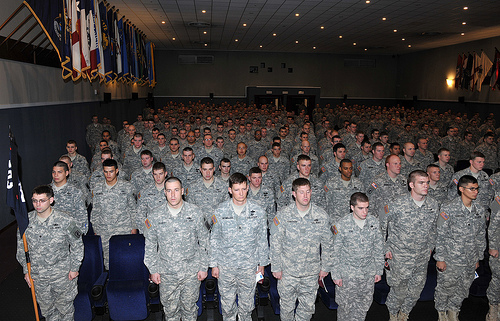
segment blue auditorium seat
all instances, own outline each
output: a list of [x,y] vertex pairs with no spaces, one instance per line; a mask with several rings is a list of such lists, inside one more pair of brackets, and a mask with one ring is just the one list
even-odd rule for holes
[[323,283],[324,287],[319,287],[318,291],[320,295],[322,301],[328,309],[334,310],[333,309],[338,309],[338,305],[335,301],[335,285],[332,280],[331,278],[331,274],[330,273],[323,279]]

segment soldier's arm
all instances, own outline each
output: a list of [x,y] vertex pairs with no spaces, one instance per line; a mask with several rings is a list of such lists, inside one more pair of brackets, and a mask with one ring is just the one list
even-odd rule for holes
[[[384,248],[384,243],[382,233],[379,227],[380,226],[377,226],[376,231],[373,236],[373,252],[372,250],[373,258],[373,265],[374,269],[373,271],[374,275],[379,276],[383,275],[384,266],[385,262],[384,257],[385,257]],[[377,222],[373,223],[376,224]]]
[[28,273],[27,265],[26,261],[26,257],[24,249],[24,244],[22,239],[20,235],[19,234],[19,228],[16,233],[17,239],[17,247],[16,258],[19,263],[22,267],[23,269],[23,273],[26,274]]
[[342,280],[342,270],[344,258],[342,254],[344,251],[344,234],[342,234],[342,224],[337,224],[330,226],[330,232],[332,236],[333,242],[333,249],[331,263],[331,267],[330,271],[332,280],[334,280],[335,284],[341,286],[341,282],[338,282]]
[[[198,218],[196,226],[197,241],[198,251],[197,249],[198,255],[198,271],[202,271],[206,272],[208,270],[209,262],[209,255],[208,257],[209,249],[209,240],[210,234],[208,229],[205,223],[204,213],[201,212],[201,208],[196,207],[199,211],[197,216]],[[206,218],[209,220],[211,218]]]
[[220,259],[220,249],[222,241],[222,232],[221,225],[222,223],[217,220],[221,217],[217,214],[217,210],[214,211],[212,216],[213,224],[212,229],[210,234],[209,255],[209,267],[213,268],[218,266]]
[[283,237],[283,233],[285,228],[283,224],[286,224],[284,220],[282,211],[278,211],[278,212],[275,216],[270,224],[270,252],[271,268],[273,273],[277,272],[278,273],[282,271],[282,262],[281,258]]
[[70,272],[78,272],[84,255],[84,248],[82,236],[82,232],[78,226],[77,222],[72,221],[68,229],[68,239],[69,245],[70,267]]
[[79,189],[77,193],[75,199],[73,201],[75,210],[77,215],[76,215],[78,219],[77,222],[79,224],[79,228],[82,230],[83,234],[86,234],[88,230],[88,216],[85,204],[82,195],[83,194]]
[[145,246],[144,263],[148,269],[151,275],[158,274],[159,270],[159,264],[160,260],[159,256],[157,228],[155,221],[149,218],[142,224],[144,225],[143,229],[148,232],[144,233],[145,239]]
[[143,226],[144,221],[140,221],[140,217],[137,213],[137,206],[134,195],[133,194],[132,189],[130,189],[127,194],[127,211],[130,218],[131,225],[131,232],[132,234],[136,234],[139,227]]
[[499,255],[500,243],[500,235],[499,231],[500,223],[500,213],[498,212],[492,212],[491,214],[490,223],[488,229],[489,252],[490,256],[498,257]]
[[[485,220],[481,220],[480,227],[479,225],[479,230],[476,236],[477,249],[478,249],[477,257],[477,261],[482,260],[484,257],[484,252],[486,248],[486,224]],[[485,219],[486,216],[486,211],[481,207],[482,214]]]
[[436,234],[437,232],[436,241],[435,252],[434,257],[436,261],[443,262],[446,260],[448,253],[447,254],[446,242],[448,238],[449,225],[451,218],[450,216],[451,212],[450,207],[446,206],[440,209],[440,216],[438,217]]
[[257,232],[257,243],[256,245],[258,249],[258,261],[259,259],[258,265],[262,267],[269,265],[269,255],[270,257],[269,248],[267,234],[267,216],[264,210],[262,210],[262,214],[259,220],[259,226]]
[[334,239],[332,231],[330,228],[332,224],[328,218],[328,216],[325,211],[325,223],[322,227],[320,244],[321,244],[320,268],[321,271],[328,272],[332,270],[332,265],[331,263],[333,259],[334,253]]

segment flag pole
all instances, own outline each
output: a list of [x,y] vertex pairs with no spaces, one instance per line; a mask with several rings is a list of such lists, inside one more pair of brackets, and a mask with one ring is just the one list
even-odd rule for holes
[[28,273],[30,284],[31,294],[35,313],[36,321],[40,321],[39,317],[38,308],[35,291],[34,284],[33,280],[31,276],[31,265],[28,246],[25,234],[22,235],[23,240],[24,248],[26,259]]

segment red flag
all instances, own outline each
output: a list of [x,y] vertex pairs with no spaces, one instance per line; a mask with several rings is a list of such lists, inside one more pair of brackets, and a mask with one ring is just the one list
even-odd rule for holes
[[79,9],[76,0],[71,0],[71,17],[70,15],[71,23],[71,28],[72,58],[72,65],[73,69],[72,76],[72,80],[74,81],[78,80],[81,76],[81,68],[80,45],[80,34]]

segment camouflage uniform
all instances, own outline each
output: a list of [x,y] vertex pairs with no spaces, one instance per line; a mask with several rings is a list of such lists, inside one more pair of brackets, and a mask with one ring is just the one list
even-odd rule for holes
[[421,167],[421,169],[425,170],[428,165],[434,163],[434,154],[428,150],[427,150],[425,154],[424,154],[419,150],[421,149],[417,149],[414,156],[414,160],[419,163],[420,163]]
[[439,180],[433,188],[431,184],[430,186],[429,184],[428,195],[432,197],[437,201],[440,206],[444,203],[446,203],[448,199],[448,184],[441,180]]
[[145,225],[145,249],[144,262],[151,274],[159,273],[161,278],[160,291],[160,299],[164,308],[165,320],[170,321],[176,320],[195,321],[197,317],[198,307],[196,303],[198,299],[200,283],[197,278],[198,271],[207,271],[208,265],[208,231],[204,226],[202,213],[197,206],[184,202],[181,210],[176,216],[172,215],[166,203],[153,210],[151,215],[147,218]]
[[457,188],[458,182],[462,176],[467,175],[473,176],[477,179],[480,190],[477,199],[478,204],[482,206],[485,209],[489,208],[490,203],[493,198],[493,194],[494,194],[492,186],[494,183],[489,179],[488,175],[484,171],[480,171],[478,175],[473,175],[470,167],[455,173],[452,177],[451,181],[448,188],[448,199],[454,199],[458,195]]
[[[92,174],[90,178],[89,185],[90,190],[92,190],[99,181],[101,181],[105,180],[102,164],[101,163],[101,167],[95,170]],[[119,172],[118,177],[119,180],[127,180],[128,177],[131,177],[124,170],[122,165],[118,162],[118,168]]]
[[337,320],[351,320],[355,321],[364,320],[373,300],[375,274],[382,276],[384,268],[383,240],[378,219],[368,214],[362,229],[357,225],[352,214],[348,214],[338,221],[332,229],[335,234],[334,239],[334,248],[331,275],[333,280],[342,279],[343,287],[336,287],[335,299],[339,306],[337,310]]
[[171,153],[170,151],[165,158],[161,160],[165,165],[166,167],[167,172],[169,176],[173,176],[173,172],[179,167],[182,166],[183,162],[180,153],[177,154],[178,156],[174,158]]
[[443,168],[439,165],[439,161],[434,162],[434,164],[438,166],[439,166],[440,172],[440,181],[444,181],[443,182],[448,184],[451,180],[451,179],[455,172],[453,167],[451,165],[447,164],[446,164],[445,168]]
[[490,184],[492,185],[493,194],[498,195],[500,195],[500,172],[494,174],[489,177]]
[[212,183],[207,187],[205,185],[202,177],[200,177],[190,185],[189,189],[185,189],[185,199],[191,203],[198,206],[205,220],[210,220],[210,216],[218,205],[229,199],[228,187],[228,183],[216,177],[215,176]]
[[73,185],[79,189],[82,193],[83,198],[86,206],[90,203],[91,199],[90,191],[88,187],[89,182],[89,178],[78,172],[71,171],[71,173],[67,178],[67,182]]
[[346,214],[344,213],[349,213],[350,207],[350,198],[353,193],[358,192],[362,192],[364,189],[363,185],[359,179],[353,176],[351,178],[346,186],[340,175],[329,178],[325,183],[324,188],[326,200],[326,205],[321,204],[326,210],[332,223],[334,224]]
[[103,125],[99,123],[96,124],[92,123],[86,127],[86,140],[87,144],[93,148],[97,145],[102,138],[102,132],[104,129]]
[[339,168],[341,163],[337,163],[335,158],[333,158],[333,159],[329,161],[322,166],[320,170],[320,176],[319,176],[322,182],[325,182],[330,178],[334,176],[340,176]]
[[271,189],[273,193],[273,195],[276,201],[277,196],[277,192],[279,189],[280,185],[280,181],[277,174],[276,174],[272,171],[268,170],[265,175],[263,172],[262,181],[262,186],[265,186]]
[[142,167],[137,169],[131,174],[131,177],[130,182],[134,190],[134,194],[137,195],[138,192],[150,185],[155,183],[152,171],[152,168],[146,171]]
[[426,196],[422,206],[418,207],[409,193],[386,201],[384,208],[385,215],[382,226],[382,235],[387,235],[385,246],[385,252],[392,252],[392,258],[389,262],[390,269],[387,273],[387,283],[391,287],[386,304],[391,315],[395,315],[399,312],[409,314],[417,301],[425,284],[427,273],[427,267],[431,252],[435,245],[437,219],[439,215],[439,205],[432,197]]
[[[254,307],[255,277],[257,266],[265,266],[269,264],[269,250],[267,236],[267,219],[265,211],[253,201],[247,200],[244,208],[240,215],[236,214],[233,208],[232,199],[221,204],[214,212],[211,219],[213,224],[210,240],[210,267],[218,267],[220,272],[218,282],[221,298],[222,315],[225,321],[235,321],[237,314],[240,321],[250,321],[252,311]],[[236,295],[238,295],[238,305],[236,305]]]
[[[487,295],[490,305],[496,305],[500,304],[500,257],[489,256],[489,264],[491,271],[492,277],[487,290]],[[489,250],[500,250],[500,216],[499,212],[492,212],[488,229]]]
[[363,186],[363,190],[366,191],[371,183],[372,183],[374,178],[378,175],[382,174],[386,171],[385,162],[383,158],[378,165],[372,158],[371,158],[364,161],[359,164],[359,174],[358,179],[362,182]]
[[373,155],[372,153],[368,153],[367,155],[364,155],[361,151],[359,152],[351,158],[350,158],[352,162],[355,176],[358,177],[360,174],[361,168],[360,164],[367,160],[372,159]]
[[191,168],[187,169],[186,170],[185,164],[184,162],[180,162],[177,167],[173,169],[172,177],[173,176],[174,176],[180,179],[182,183],[184,189],[188,191],[192,184],[194,184],[201,176],[201,174],[199,168],[193,162]]
[[461,152],[458,157],[458,160],[469,160],[469,157],[471,154],[476,148],[476,146],[474,142],[473,141],[469,142],[465,140],[461,141]]
[[459,311],[463,300],[469,296],[469,289],[474,279],[475,264],[483,258],[486,246],[485,227],[486,229],[485,211],[483,207],[474,200],[470,212],[464,205],[461,198],[457,196],[451,201],[442,207],[438,223],[435,259],[446,263],[446,268],[444,272],[438,272],[437,286],[435,292],[435,306],[437,311]]
[[165,191],[163,187],[160,191],[155,184],[150,184],[138,193],[137,198],[137,214],[139,222],[143,222],[152,214],[154,209],[166,203]]
[[[330,221],[326,212],[321,208],[311,203],[308,212],[302,218],[294,201],[293,203],[278,211],[270,227],[271,263],[272,272],[282,272],[282,279],[278,281],[278,290],[280,297],[280,319],[285,320],[310,320],[315,308],[315,302],[318,285],[318,275],[320,270],[327,272],[331,270],[333,246],[333,236],[330,230]],[[296,309],[297,298],[299,303]]]
[[73,158],[68,154],[62,155],[70,157],[71,161],[73,164],[72,171],[76,171],[82,174],[88,178],[90,177],[90,173],[89,166],[87,159],[82,155],[77,153]]
[[267,144],[263,141],[258,141],[252,140],[248,145],[248,153],[250,157],[256,161],[257,161],[259,157],[265,155],[266,152],[268,148],[268,144]]
[[268,224],[271,224],[272,220],[276,213],[276,207],[274,190],[267,186],[261,184],[259,190],[254,194],[250,187],[246,198],[253,200],[258,204],[265,210],[267,214]]
[[458,156],[461,152],[460,138],[456,137],[455,137],[446,136],[440,139],[441,147],[448,149],[450,152],[450,159],[449,163],[454,166],[455,166],[458,158]]
[[497,155],[498,151],[497,145],[495,143],[491,144],[491,145],[484,142],[482,144],[478,145],[475,149],[475,151],[478,151],[485,155],[485,159],[484,164],[484,168],[489,169],[493,171],[498,167],[498,159]]
[[169,147],[167,144],[162,150],[159,145],[155,145],[155,146],[150,149],[150,150],[153,154],[156,161],[164,162],[164,160],[168,157],[171,152]]
[[216,170],[218,170],[218,166],[220,162],[224,156],[223,152],[216,147],[215,146],[209,151],[203,146],[200,148],[195,152],[197,159],[201,161],[204,157],[208,157],[212,159],[214,163]]
[[109,240],[113,235],[124,234],[129,234],[131,230],[144,225],[137,219],[136,204],[134,199],[132,186],[129,182],[122,180],[118,180],[114,186],[109,187],[104,179],[97,183],[92,192],[92,204],[91,221],[95,234],[101,236],[103,249],[105,266],[108,267],[109,261]]
[[[287,178],[290,173],[290,161],[282,154],[279,156],[281,157],[276,160],[273,155],[269,156],[268,155],[269,169],[270,171],[274,171],[278,176],[279,180],[282,182]],[[297,172],[296,171],[296,166],[295,164],[295,170],[291,172],[293,173]]]
[[[141,168],[142,166],[140,153],[144,150],[146,150],[146,146],[141,146],[141,148],[136,153],[133,146],[129,146],[123,153],[123,166],[126,172],[131,174],[132,173],[137,169]],[[125,179],[130,180],[130,176]]]
[[[318,175],[320,170],[319,169],[319,160],[317,156],[313,154],[312,155],[312,150],[311,153],[306,156],[310,156],[312,168],[311,166],[311,171],[314,175]],[[290,173],[295,173],[297,170],[297,160],[299,156],[303,154],[304,153],[299,153],[297,154],[291,158],[289,163],[290,165]]]
[[382,221],[383,218],[380,218],[379,215],[384,206],[390,201],[396,197],[400,195],[407,194],[408,191],[407,186],[407,182],[406,178],[399,174],[394,181],[388,175],[387,170],[385,172],[376,176],[373,181],[368,187],[366,193],[370,200],[370,214],[371,214],[377,217]]
[[420,163],[414,158],[411,163],[407,160],[405,156],[401,155],[399,157],[401,161],[401,170],[400,175],[404,176],[403,177],[407,178],[410,173],[415,170],[425,170],[421,163]]
[[[31,265],[31,275],[33,280],[38,303],[42,314],[47,321],[58,320],[67,321],[74,320],[74,310],[73,301],[77,294],[77,278],[70,281],[68,275],[70,271],[78,272],[83,258],[84,249],[81,234],[76,222],[72,219],[70,214],[53,209],[51,214],[44,222],[40,222],[35,211],[28,213],[29,224],[25,232],[27,242],[29,246]],[[23,274],[28,273],[23,242],[18,232],[17,235],[17,259],[23,268]]]
[[242,159],[241,159],[237,156],[234,157],[230,160],[231,164],[231,171],[230,169],[231,174],[239,172],[247,176],[249,171],[252,167],[256,166],[256,160],[247,155]]
[[[278,192],[277,199],[277,206],[278,210],[282,209],[293,201],[292,196],[292,184],[294,180],[300,177],[298,172],[293,174],[292,174],[282,183]],[[324,186],[322,183],[315,175],[311,174],[308,179],[310,181],[312,192],[311,201],[318,205],[322,205],[325,204],[325,195]]]
[[85,204],[86,195],[82,195],[81,191],[75,186],[69,183],[67,183],[58,189],[53,182],[49,185],[52,187],[54,194],[54,200],[53,209],[59,210],[65,213],[71,214],[72,219],[78,223],[78,228],[85,234],[88,230],[88,217],[87,210]]

